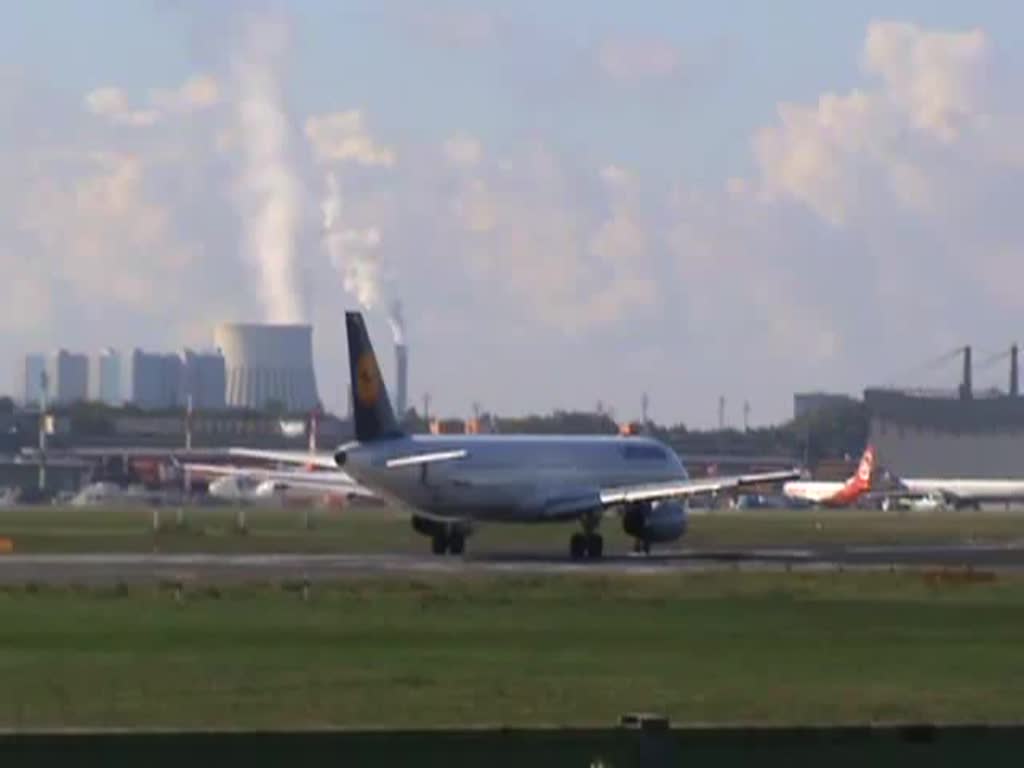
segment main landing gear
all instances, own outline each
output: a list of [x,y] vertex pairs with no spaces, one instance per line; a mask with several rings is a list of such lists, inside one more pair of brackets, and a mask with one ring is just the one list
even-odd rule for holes
[[436,555],[461,555],[465,552],[466,540],[472,529],[468,523],[446,522],[415,515],[412,519],[412,525],[415,531],[431,539],[431,551]]
[[431,545],[433,554],[438,555],[450,554],[455,556],[462,555],[465,550],[466,537],[464,533],[457,528],[450,526],[445,526],[445,528],[434,532],[432,536],[432,541]]
[[603,537],[596,531],[601,518],[595,515],[586,515],[582,520],[584,531],[573,534],[570,539],[570,555],[573,560],[590,559],[600,559],[603,555]]
[[578,560],[586,558],[591,559],[600,559],[603,555],[603,537],[597,533],[588,533],[578,532],[573,534],[570,540],[570,554],[573,560]]
[[634,553],[641,554],[650,555],[651,551],[651,541],[644,539],[636,538],[634,542]]

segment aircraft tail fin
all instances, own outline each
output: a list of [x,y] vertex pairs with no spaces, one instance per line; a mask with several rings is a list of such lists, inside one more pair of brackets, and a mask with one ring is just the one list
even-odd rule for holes
[[860,460],[856,473],[847,480],[847,486],[863,492],[870,491],[875,465],[876,452],[872,445],[868,445],[865,450]]
[[391,404],[366,327],[362,313],[351,311],[346,313],[346,325],[349,353],[353,410],[356,438],[360,443],[401,436],[403,433],[396,420]]

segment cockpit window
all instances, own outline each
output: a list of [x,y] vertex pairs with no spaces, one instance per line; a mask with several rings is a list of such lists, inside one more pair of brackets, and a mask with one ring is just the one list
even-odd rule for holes
[[665,451],[660,446],[645,444],[640,444],[636,445],[629,445],[624,448],[624,456],[628,460],[664,461],[666,457]]

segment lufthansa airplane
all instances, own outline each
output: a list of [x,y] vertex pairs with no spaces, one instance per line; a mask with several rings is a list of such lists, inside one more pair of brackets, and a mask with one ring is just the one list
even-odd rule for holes
[[[361,313],[349,311],[346,316],[356,441],[339,447],[332,457],[319,457],[318,464],[342,469],[359,483],[383,498],[411,508],[413,529],[431,539],[434,554],[461,554],[476,523],[531,523],[578,520],[582,529],[571,537],[569,551],[574,559],[602,557],[604,543],[598,527],[605,512],[619,511],[624,531],[635,539],[637,549],[649,552],[651,544],[678,540],[687,530],[687,499],[692,496],[764,483],[782,482],[800,476],[796,471],[777,472],[691,480],[676,454],[662,443],[646,437],[580,436],[410,435],[402,431],[395,417]],[[310,454],[267,451],[236,450],[237,455],[309,464]]]

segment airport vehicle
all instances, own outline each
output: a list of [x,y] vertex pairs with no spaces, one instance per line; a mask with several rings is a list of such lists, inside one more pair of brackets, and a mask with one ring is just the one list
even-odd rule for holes
[[[652,544],[677,540],[687,531],[687,497],[797,478],[796,470],[691,480],[674,451],[651,437],[631,436],[405,435],[395,417],[361,313],[349,311],[346,316],[356,441],[339,447],[332,457],[318,458],[319,465],[341,467],[361,484],[385,498],[413,508],[413,529],[431,539],[434,554],[461,554],[477,522],[516,523],[579,520],[583,531],[572,534],[569,550],[574,559],[602,557],[604,543],[598,528],[605,511],[620,511],[624,531],[635,539],[638,550],[649,551]],[[298,463],[310,462],[310,454],[266,451],[236,451],[241,455]]]
[[783,493],[788,498],[830,507],[849,506],[871,490],[872,476],[875,464],[875,449],[869,445],[863,453],[856,472],[844,482],[801,480],[786,482],[783,487]]
[[944,511],[950,508],[946,498],[940,494],[930,493],[925,495],[912,495],[888,494],[883,497],[880,506],[883,511],[903,510],[917,512],[925,512]]

